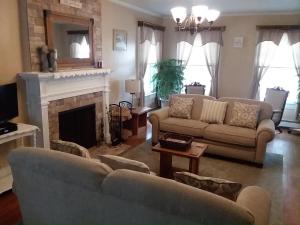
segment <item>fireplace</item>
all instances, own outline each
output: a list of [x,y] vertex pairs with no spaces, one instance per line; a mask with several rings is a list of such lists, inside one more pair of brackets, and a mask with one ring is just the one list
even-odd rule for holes
[[59,113],[65,111],[72,110],[76,108],[83,107],[90,105],[95,105],[95,119],[94,123],[96,127],[95,132],[96,142],[103,141],[98,139],[103,136],[105,143],[110,143],[110,136],[108,123],[108,119],[106,111],[108,109],[109,101],[109,77],[110,69],[82,69],[80,70],[61,71],[52,73],[28,72],[19,74],[19,76],[26,95],[26,104],[27,108],[28,122],[39,127],[40,131],[37,136],[37,145],[40,147],[50,148],[50,140],[61,138],[60,137],[59,126]]
[[59,139],[61,140],[74,142],[78,144],[87,148],[92,147],[96,145],[96,119],[95,104],[85,106],[65,111],[58,113],[59,123]]

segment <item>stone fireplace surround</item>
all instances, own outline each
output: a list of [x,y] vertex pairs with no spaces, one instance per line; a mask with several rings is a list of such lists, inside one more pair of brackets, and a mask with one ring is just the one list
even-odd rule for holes
[[78,108],[84,106],[95,104],[96,120],[96,140],[98,144],[100,141],[101,133],[104,131],[101,131],[101,120],[103,116],[102,102],[103,100],[102,92],[94,92],[96,93],[91,93],[78,96],[56,100],[49,102],[48,109],[49,131],[49,137],[50,141],[53,140],[58,140],[59,138],[59,113],[62,112],[72,109]]
[[62,71],[52,73],[30,72],[19,73],[19,76],[21,85],[26,97],[26,103],[28,122],[39,127],[40,131],[37,136],[37,146],[41,147],[50,148],[50,139],[58,139],[59,135],[58,126],[58,113],[67,110],[87,105],[94,104],[96,105],[96,128],[97,140],[99,140],[101,132],[100,127],[101,120],[103,117],[103,129],[104,139],[106,143],[110,143],[110,137],[107,113],[106,113],[109,103],[109,77],[110,69],[83,69],[79,70]]

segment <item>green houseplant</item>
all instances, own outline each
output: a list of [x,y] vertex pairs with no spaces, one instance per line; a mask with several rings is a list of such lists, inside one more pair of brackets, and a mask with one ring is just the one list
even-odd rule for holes
[[154,89],[156,92],[161,101],[168,101],[169,95],[173,94],[180,93],[183,87],[184,74],[184,70],[185,68],[183,65],[181,60],[173,59],[167,59],[158,62],[153,66],[157,69],[157,73],[154,74],[152,79],[154,87]]

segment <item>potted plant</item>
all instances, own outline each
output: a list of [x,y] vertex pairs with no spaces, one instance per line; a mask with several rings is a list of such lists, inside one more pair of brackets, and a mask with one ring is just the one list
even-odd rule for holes
[[154,90],[156,90],[156,93],[158,97],[161,101],[161,105],[164,106],[168,103],[169,95],[173,94],[180,93],[183,87],[184,74],[184,70],[185,68],[183,65],[181,60],[173,59],[168,59],[158,62],[153,66],[157,69],[157,73],[154,74],[152,79],[154,86]]

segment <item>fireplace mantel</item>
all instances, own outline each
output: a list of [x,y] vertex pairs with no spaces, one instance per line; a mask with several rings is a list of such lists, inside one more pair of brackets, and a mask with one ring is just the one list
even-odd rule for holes
[[35,72],[28,72],[20,73],[18,76],[22,82],[26,96],[26,100],[27,114],[29,122],[30,123],[39,127],[41,131],[37,136],[37,146],[48,148],[50,147],[49,132],[48,105],[50,101],[51,101],[78,96],[96,92],[103,92],[103,102],[104,136],[106,143],[110,143],[109,125],[108,122],[107,114],[105,113],[108,108],[109,102],[109,75],[111,71],[110,69],[84,69],[80,70],[72,70],[49,73]]

